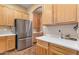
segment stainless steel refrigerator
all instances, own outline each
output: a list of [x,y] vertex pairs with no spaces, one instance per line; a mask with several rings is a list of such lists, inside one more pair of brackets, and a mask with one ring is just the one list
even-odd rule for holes
[[32,46],[32,22],[30,20],[26,20],[16,19],[15,22],[15,27],[16,39],[16,49],[19,50],[25,49]]

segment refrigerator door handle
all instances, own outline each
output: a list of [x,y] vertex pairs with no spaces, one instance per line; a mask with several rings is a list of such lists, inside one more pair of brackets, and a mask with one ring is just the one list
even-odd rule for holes
[[29,23],[28,26],[27,37],[32,36],[31,34],[32,30],[31,32],[32,28],[32,22],[31,21],[27,22]]

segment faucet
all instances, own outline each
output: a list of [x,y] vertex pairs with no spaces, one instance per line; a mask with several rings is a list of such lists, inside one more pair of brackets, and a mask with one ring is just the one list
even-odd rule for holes
[[68,35],[65,35],[65,37],[70,38],[70,34],[66,34]]
[[78,24],[77,24],[72,28],[76,31],[78,28]]

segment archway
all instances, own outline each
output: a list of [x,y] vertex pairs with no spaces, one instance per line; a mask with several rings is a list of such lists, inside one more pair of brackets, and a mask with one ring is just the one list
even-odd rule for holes
[[42,10],[42,6],[41,6],[37,8],[33,11],[33,28],[35,32],[40,32],[41,30],[41,22]]

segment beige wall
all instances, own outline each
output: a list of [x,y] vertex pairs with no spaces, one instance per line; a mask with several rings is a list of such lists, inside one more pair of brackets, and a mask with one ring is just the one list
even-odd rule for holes
[[28,9],[29,17],[30,20],[33,20],[33,16],[32,12],[37,8],[41,6],[43,5],[41,4],[42,5],[38,4],[37,4],[35,5],[34,5],[30,8]]

